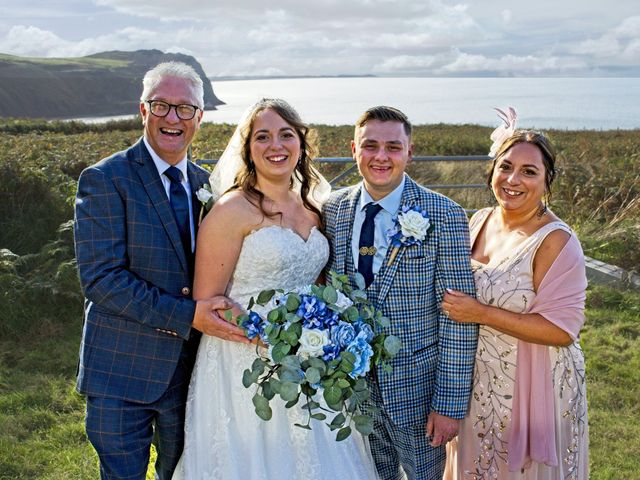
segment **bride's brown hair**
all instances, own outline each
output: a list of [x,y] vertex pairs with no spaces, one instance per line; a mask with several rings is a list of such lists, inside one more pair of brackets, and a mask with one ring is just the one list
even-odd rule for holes
[[277,113],[285,122],[295,129],[300,140],[301,154],[290,181],[290,189],[294,184],[294,176],[300,183],[301,188],[300,192],[304,207],[315,213],[322,219],[321,212],[309,199],[310,193],[315,186],[319,184],[320,180],[315,172],[311,167],[311,160],[318,156],[317,137],[316,132],[303,122],[297,112],[286,101],[279,99],[263,98],[253,106],[244,123],[238,126],[241,134],[242,148],[241,154],[242,162],[235,179],[234,184],[229,190],[240,190],[246,193],[249,199],[257,201],[256,205],[265,216],[272,217],[282,212],[268,213],[263,206],[265,195],[256,188],[257,180],[257,175],[254,163],[251,158],[250,147],[251,134],[256,117],[265,110],[270,109]]

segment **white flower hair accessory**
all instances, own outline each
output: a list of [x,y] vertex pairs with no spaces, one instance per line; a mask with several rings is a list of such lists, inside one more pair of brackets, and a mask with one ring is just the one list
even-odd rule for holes
[[509,106],[506,112],[498,108],[494,108],[503,122],[503,124],[497,127],[491,134],[490,138],[493,142],[489,152],[489,156],[494,157],[505,140],[513,134],[516,128],[517,114],[513,107]]

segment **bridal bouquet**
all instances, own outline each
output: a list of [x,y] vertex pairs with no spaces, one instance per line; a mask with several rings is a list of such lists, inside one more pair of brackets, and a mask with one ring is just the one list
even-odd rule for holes
[[[328,285],[311,285],[289,292],[278,290],[267,290],[260,293],[255,301],[251,299],[248,313],[240,317],[239,322],[250,340],[258,337],[267,349],[257,348],[259,355],[250,368],[244,371],[243,383],[246,388],[258,385],[253,400],[256,414],[265,421],[273,416],[269,401],[279,394],[288,409],[304,398],[302,408],[308,412],[307,424],[295,424],[301,428],[311,429],[311,418],[321,421],[327,420],[327,414],[335,414],[327,425],[332,430],[338,430],[336,440],[341,442],[351,434],[353,425],[361,434],[368,435],[373,430],[373,419],[368,413],[373,406],[365,410],[363,403],[371,397],[364,377],[374,365],[380,365],[386,373],[392,371],[388,362],[399,350],[402,342],[395,336],[374,333],[375,326],[386,327],[390,321],[367,302],[362,275],[358,274],[356,280],[359,289],[351,289],[347,276],[331,272]],[[321,405],[313,396],[320,391],[327,405]]]

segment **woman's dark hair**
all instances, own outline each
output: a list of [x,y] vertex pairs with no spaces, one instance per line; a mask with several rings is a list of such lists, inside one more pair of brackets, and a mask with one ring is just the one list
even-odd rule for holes
[[315,131],[302,121],[295,109],[282,99],[263,98],[254,105],[240,129],[242,137],[242,164],[237,174],[234,184],[229,190],[241,190],[247,194],[249,198],[257,200],[257,206],[265,216],[272,217],[281,213],[268,213],[264,207],[264,194],[256,188],[257,178],[255,166],[251,158],[250,146],[251,140],[251,133],[257,115],[269,108],[275,112],[296,131],[300,140],[301,154],[291,179],[290,188],[294,186],[294,177],[300,182],[303,205],[309,210],[317,214],[320,219],[322,218],[320,210],[309,199],[311,189],[319,183],[319,179],[311,165],[311,160],[318,156],[317,137]]

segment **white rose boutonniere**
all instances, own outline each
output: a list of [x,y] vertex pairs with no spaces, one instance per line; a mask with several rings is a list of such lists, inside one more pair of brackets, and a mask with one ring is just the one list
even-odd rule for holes
[[196,196],[201,203],[201,207],[199,216],[198,225],[200,225],[205,211],[209,211],[213,205],[213,195],[209,184],[205,184],[196,191]]
[[395,225],[386,232],[390,244],[393,248],[387,266],[391,266],[401,247],[406,247],[414,245],[420,245],[425,239],[429,231],[433,230],[433,226],[430,221],[425,210],[418,206],[401,206],[401,210],[396,219]]

